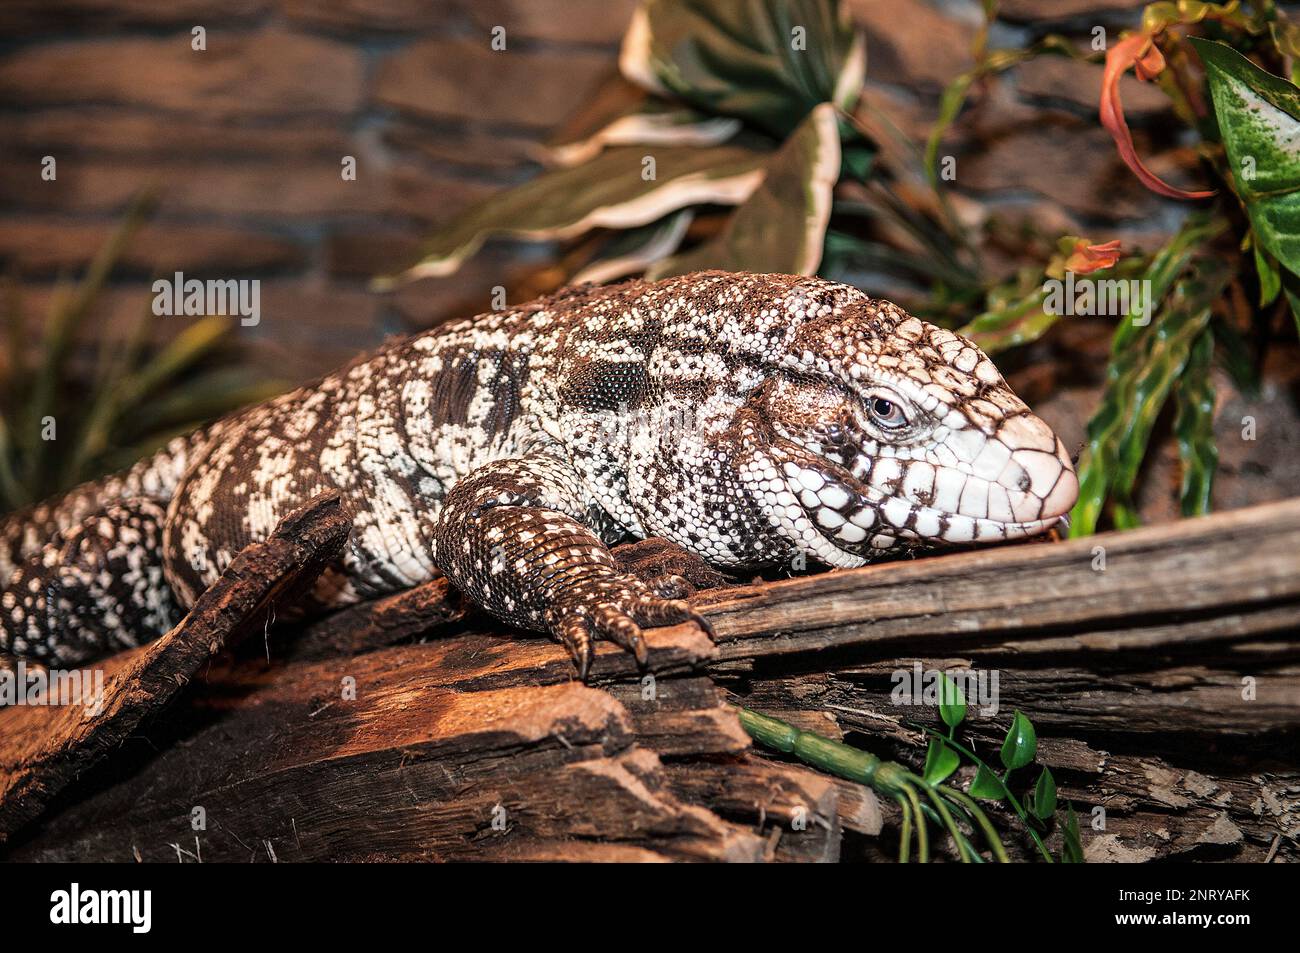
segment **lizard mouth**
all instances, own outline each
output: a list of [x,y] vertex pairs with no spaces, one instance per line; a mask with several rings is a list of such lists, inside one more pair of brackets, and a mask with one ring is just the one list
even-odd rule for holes
[[1048,531],[1063,520],[1065,513],[1046,513],[1033,520],[1000,519],[957,514],[907,497],[895,489],[884,489],[866,482],[833,461],[823,458],[788,440],[777,438],[766,448],[778,481],[767,480],[770,519],[805,551],[831,566],[848,567],[861,565],[874,555],[891,550],[1005,541],[1037,535]]

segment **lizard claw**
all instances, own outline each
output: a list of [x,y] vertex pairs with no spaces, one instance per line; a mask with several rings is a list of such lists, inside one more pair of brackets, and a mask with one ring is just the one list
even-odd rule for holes
[[586,682],[593,657],[594,649],[585,617],[578,615],[571,615],[561,621],[555,631],[556,637],[566,648],[579,672],[580,680]]
[[598,607],[593,616],[593,621],[599,634],[633,654],[639,665],[643,667],[647,664],[648,652],[641,629],[637,622],[614,605],[605,604]]
[[649,649],[642,627],[666,626],[688,621],[696,622],[712,639],[712,626],[683,599],[663,598],[645,584],[630,578],[613,585],[607,581],[595,591],[571,591],[550,609],[550,629],[557,639],[566,646],[578,669],[580,678],[586,682],[594,652],[594,641],[598,639],[614,643],[633,655],[642,669],[649,663]]
[[670,573],[666,573],[653,576],[644,580],[647,587],[661,597],[667,599],[679,600],[688,598],[696,593],[696,587],[688,580],[681,575]]

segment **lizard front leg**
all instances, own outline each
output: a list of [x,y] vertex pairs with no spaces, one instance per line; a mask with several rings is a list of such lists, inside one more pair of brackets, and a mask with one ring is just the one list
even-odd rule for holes
[[635,577],[623,572],[594,528],[609,520],[584,494],[577,474],[557,452],[543,451],[524,457],[501,460],[485,465],[459,482],[448,495],[434,527],[435,560],[442,571],[471,601],[503,621],[527,629],[547,632],[567,647],[584,681],[591,665],[594,639],[603,639],[620,645],[644,665],[648,654],[641,626],[668,625],[693,619],[709,632],[708,624],[682,600],[663,597]]

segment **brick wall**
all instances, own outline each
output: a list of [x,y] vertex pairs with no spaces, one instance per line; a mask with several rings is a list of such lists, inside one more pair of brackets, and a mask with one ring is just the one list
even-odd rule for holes
[[[150,276],[181,270],[191,277],[260,277],[263,323],[240,331],[266,368],[295,379],[320,372],[390,333],[486,307],[490,286],[508,282],[527,250],[496,245],[452,279],[427,281],[386,298],[367,291],[366,277],[406,262],[430,226],[495,188],[522,180],[535,170],[528,152],[610,72],[634,0],[86,0],[5,0],[0,18],[0,261],[22,277],[30,312],[46,303],[58,278],[84,263],[140,188],[153,185],[161,196],[158,215],[130,250],[98,318],[122,327],[148,302]],[[1168,227],[1177,211],[1145,194],[1122,168],[1094,117],[1100,67],[1046,58],[1021,70],[968,112],[946,149],[958,156],[958,185],[972,200],[967,213],[1027,217],[1049,229],[1143,238]],[[851,0],[853,11],[869,31],[869,98],[915,136],[924,137],[943,84],[966,66],[980,11],[974,0]],[[1115,31],[1132,21],[1138,4],[1116,0],[1004,0],[996,44],[1022,43],[1053,29],[1084,36],[1098,23]],[[1160,96],[1131,80],[1125,103],[1139,124],[1163,105]],[[489,33],[497,25],[507,28],[507,51],[491,51]],[[47,155],[57,158],[57,181],[42,182],[39,163]],[[206,52],[191,50],[192,27],[206,29]],[[357,159],[356,181],[340,177],[343,156]],[[160,319],[159,334],[172,332],[180,319]],[[1152,166],[1168,172],[1166,157],[1156,155]]]

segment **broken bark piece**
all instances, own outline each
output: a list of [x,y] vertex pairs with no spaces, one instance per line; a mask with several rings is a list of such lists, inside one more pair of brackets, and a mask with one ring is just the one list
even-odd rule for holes
[[[178,743],[167,745],[149,764],[57,815],[12,853],[14,859],[113,859],[176,860],[176,845],[205,860],[469,859],[474,858],[589,859],[589,842],[598,840],[618,855],[682,860],[753,861],[766,858],[765,838],[673,795],[658,755],[636,744],[629,715],[608,693],[573,682],[469,691],[433,687],[404,669],[375,663],[378,653],[356,659],[346,676],[315,663],[288,677],[244,686],[240,703]],[[204,830],[193,830],[194,810],[201,808]],[[218,685],[208,700],[227,698]],[[564,844],[578,842],[567,857]]]
[[669,768],[670,785],[678,795],[693,803],[706,804],[723,817],[755,827],[767,833],[771,859],[783,862],[836,862],[839,858],[841,831],[839,790],[832,779],[801,767],[783,765],[753,757],[743,757],[720,763],[699,762],[673,765]]
[[146,718],[162,710],[189,681],[206,660],[246,633],[262,627],[276,602],[291,603],[309,587],[327,563],[339,557],[351,524],[337,493],[321,495],[283,519],[269,539],[244,549],[214,584],[202,594],[186,617],[164,636],[146,646],[115,657],[102,663],[102,694],[89,706],[23,706],[0,710],[0,842],[37,816],[57,793],[120,744]]
[[680,758],[694,755],[743,752],[750,747],[749,737],[740,724],[734,708],[726,703],[724,693],[706,677],[661,678],[647,673],[637,682],[615,683],[605,689],[627,709],[639,742],[664,757]]

